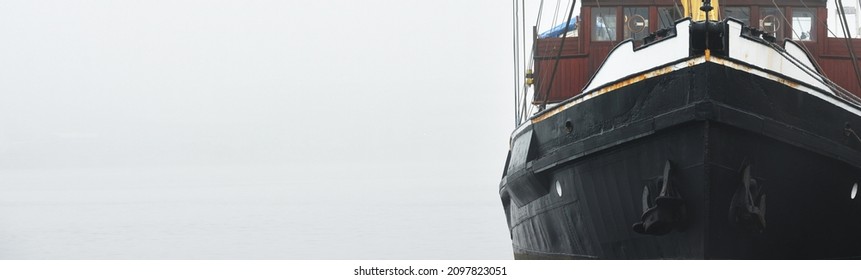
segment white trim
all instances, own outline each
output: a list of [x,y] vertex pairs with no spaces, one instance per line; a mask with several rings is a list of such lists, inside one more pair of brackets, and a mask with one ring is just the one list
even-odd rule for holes
[[[625,41],[613,49],[593,77],[580,96],[561,102],[534,116],[530,122],[535,123],[539,122],[589,99],[645,79],[666,74],[703,63],[710,62],[753,74],[800,90],[861,117],[861,109],[838,99],[835,94],[821,77],[812,72],[817,71],[806,52],[794,44],[788,43],[785,48],[786,54],[782,54],[763,42],[757,42],[742,36],[742,24],[732,20],[728,21],[729,31],[729,57],[734,60],[702,56],[685,59],[689,57],[690,19],[676,23],[676,35],[635,51],[631,41]],[[802,69],[786,56],[794,57],[797,63],[803,64],[808,69]],[[674,61],[682,62],[659,68],[654,68]],[[759,69],[765,69],[781,75],[779,76]],[[732,60],[743,62],[737,63]]]
[[[573,99],[568,100],[537,114],[532,120],[533,123],[537,123],[558,113],[590,99],[604,94],[614,90],[637,82],[630,82],[631,79],[617,80],[616,83],[606,85],[593,91],[579,96]],[[634,79],[645,79],[663,75],[706,62],[705,57],[701,56],[679,62],[675,64],[650,71],[633,78]]]
[[[784,79],[772,74],[756,69],[740,65],[741,64],[724,59],[712,57],[710,62],[720,64],[735,69],[748,72],[767,79],[787,85],[805,92],[811,95],[837,106],[856,115],[861,116],[861,110],[852,106],[851,106],[840,100],[835,99],[834,95],[827,95],[821,92],[822,89],[818,90],[804,84],[797,84],[789,82]],[[824,90],[829,92],[831,90]]]
[[813,76],[801,68],[785,57],[785,55],[794,57],[799,61],[810,69],[815,69],[814,65],[806,53],[795,45],[790,43],[785,45],[786,54],[783,55],[771,47],[759,42],[756,42],[742,36],[742,25],[734,21],[728,21],[729,29],[729,57],[763,69],[767,69],[826,91],[831,92],[828,86],[824,84],[821,78]]
[[633,75],[670,62],[684,59],[689,56],[690,20],[684,20],[675,25],[676,33],[675,37],[667,38],[641,49],[635,51],[633,41],[627,41],[623,42],[612,50],[596,72],[583,92],[590,92],[596,89],[619,80],[625,77]]
[[[803,84],[792,82],[773,74],[725,59],[715,57],[711,57],[707,60],[704,56],[700,56],[642,74],[638,77],[644,79],[663,75],[708,62],[723,65],[723,66],[750,73],[766,79],[774,81],[802,91],[839,107],[856,115],[861,116],[861,110],[836,99],[833,95],[828,95],[821,92],[820,89],[815,89]],[[585,101],[628,85],[627,80],[622,80],[617,83],[605,86],[587,94],[582,95],[574,99],[564,102],[537,115],[532,119],[532,123],[537,123],[555,115]]]

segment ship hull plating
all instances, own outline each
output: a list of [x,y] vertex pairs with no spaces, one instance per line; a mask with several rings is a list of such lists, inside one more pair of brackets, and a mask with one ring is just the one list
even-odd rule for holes
[[[627,85],[534,119],[531,125],[515,133],[500,192],[510,230],[515,257],[521,259],[810,259],[857,258],[861,255],[861,197],[852,198],[852,187],[861,181],[861,142],[848,131],[861,126],[861,117],[825,99],[811,95],[809,88],[783,80],[769,79],[718,63],[706,62]],[[671,181],[672,190],[681,205],[669,208],[669,232],[637,233],[634,225],[650,221],[647,213],[666,187]]]

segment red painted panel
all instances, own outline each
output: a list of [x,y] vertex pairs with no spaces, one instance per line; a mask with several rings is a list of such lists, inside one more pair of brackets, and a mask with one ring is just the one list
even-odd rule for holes
[[[536,40],[535,65],[535,87],[537,91],[535,103],[542,103],[549,91],[548,102],[558,102],[579,94],[602,63],[611,49],[615,46],[616,42],[592,42],[589,37],[590,22],[586,20],[581,22],[580,36],[567,38],[563,47],[561,38],[548,38]],[[856,95],[861,96],[861,87],[858,83],[845,41],[841,38],[827,38],[825,25],[819,25],[816,32],[816,40],[801,42],[807,47],[822,69],[825,75],[842,87]],[[770,7],[774,3],[770,0],[740,0],[732,6],[749,6],[751,10],[751,20],[756,23],[759,13],[759,7]],[[602,6],[640,5],[655,6],[673,2],[668,0],[611,0]],[[808,1],[808,7],[817,7],[817,18],[824,20],[827,16],[824,1]],[[788,6],[787,11],[791,11],[792,7],[800,7],[801,1],[778,0],[779,4]],[[852,39],[854,52],[861,59],[861,39]],[[554,62],[557,57],[561,58],[551,87],[550,81],[553,74]],[[583,6],[593,6],[599,1],[583,1]],[[583,9],[583,17],[589,19],[590,9]]]
[[[564,46],[562,43],[562,38],[546,38],[537,40],[535,56],[536,59],[550,59],[554,58],[558,55],[565,57],[568,56],[584,54],[582,51],[582,42],[579,37],[565,38]],[[560,46],[563,48],[561,55],[559,51]]]
[[[846,44],[846,40],[842,38],[827,38],[823,40],[822,48],[818,49],[810,49],[822,69],[823,73],[831,80],[847,90],[858,96],[861,96],[861,89],[854,69],[849,51]],[[851,39],[855,55],[861,59],[861,40],[857,39]],[[859,61],[859,65],[861,65],[861,61]]]
[[847,58],[830,58],[826,57],[818,60],[819,63],[825,75],[831,80],[847,90],[860,97],[861,97],[861,86],[859,86],[852,64],[851,59]]
[[[546,100],[551,103],[561,101],[572,97],[580,93],[594,73],[606,57],[610,48],[609,44],[604,46],[593,44],[589,54],[571,55],[567,56],[563,55],[558,64],[555,76],[554,78],[553,70],[555,62],[555,57],[547,57],[536,59],[534,68],[535,74],[536,88],[540,94],[536,95],[535,103],[542,103],[549,90],[549,98]],[[549,85],[552,78],[552,87]]]
[[561,101],[574,96],[581,91],[587,81],[588,74],[586,68],[588,57],[578,57],[576,58],[570,58],[560,59],[553,83],[551,89],[550,82],[555,61],[551,59],[538,61],[536,63],[536,69],[541,69],[536,74],[536,83],[535,87],[541,95],[536,95],[537,98],[536,103],[541,103],[550,89],[550,95],[547,100],[551,103]]

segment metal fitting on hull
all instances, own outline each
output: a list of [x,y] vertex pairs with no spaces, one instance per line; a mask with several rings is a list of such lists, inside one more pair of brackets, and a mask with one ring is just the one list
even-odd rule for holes
[[647,185],[643,191],[643,213],[640,222],[635,223],[632,227],[634,231],[641,234],[658,235],[663,235],[668,233],[675,228],[680,229],[686,218],[686,212],[684,200],[675,188],[671,162],[666,160],[662,178],[657,179],[656,185],[661,185],[660,192],[653,203],[650,194],[650,189]]

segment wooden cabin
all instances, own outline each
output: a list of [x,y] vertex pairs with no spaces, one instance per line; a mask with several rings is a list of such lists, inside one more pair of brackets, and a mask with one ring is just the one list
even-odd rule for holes
[[[577,30],[569,33],[562,46],[562,38],[535,38],[534,70],[535,74],[535,104],[543,103],[546,97],[549,103],[558,102],[576,95],[581,91],[613,47],[623,40],[632,39],[639,45],[644,37],[661,29],[672,26],[673,22],[683,17],[682,5],[673,0],[598,0],[585,0],[582,4]],[[719,7],[721,19],[732,17],[773,35],[782,46],[785,39],[797,40],[807,47],[827,77],[852,93],[861,97],[861,88],[855,74],[845,38],[827,36],[826,24],[827,20],[826,0],[776,0],[722,0]],[[856,56],[861,55],[861,39],[851,39]],[[557,55],[560,59],[551,89],[549,85]],[[831,26],[831,30],[839,35],[840,26]]]

